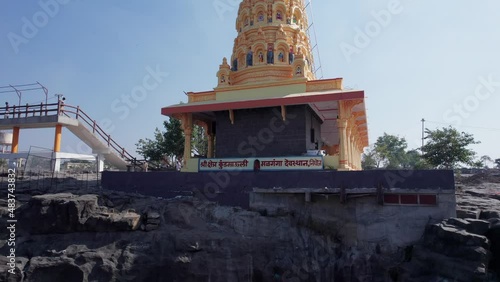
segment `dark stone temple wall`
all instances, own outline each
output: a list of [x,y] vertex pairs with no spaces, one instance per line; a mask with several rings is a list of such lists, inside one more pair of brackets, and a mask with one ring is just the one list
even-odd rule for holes
[[234,124],[231,124],[228,111],[216,112],[216,149],[215,156],[219,158],[234,157],[238,158],[245,157],[299,156],[307,151],[307,143],[310,138],[310,132],[307,128],[306,124],[307,116],[311,114],[308,105],[299,105],[295,106],[287,106],[286,109],[287,114],[286,121],[282,120],[280,107],[234,110]]
[[[310,107],[306,107],[306,120],[305,118],[306,126],[306,146],[308,150],[313,150],[322,148],[321,131],[321,121],[316,114]],[[313,129],[313,131],[310,130]]]

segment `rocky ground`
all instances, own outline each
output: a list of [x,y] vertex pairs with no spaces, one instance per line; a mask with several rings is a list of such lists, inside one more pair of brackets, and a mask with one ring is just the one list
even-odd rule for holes
[[[255,212],[203,202],[189,197],[162,199],[103,190],[93,185],[83,185],[67,178],[51,186],[25,183],[16,190],[18,201],[16,235],[16,275],[8,275],[8,257],[0,257],[0,281],[261,281],[416,281],[495,281],[493,270],[499,271],[500,202],[500,176],[490,175],[460,178],[457,185],[458,217],[428,226],[423,238],[418,244],[397,250],[390,250],[380,246],[347,246],[336,234],[318,233],[297,224],[298,220],[290,216],[277,217],[265,216]],[[7,233],[0,234],[0,254],[8,254]],[[0,202],[1,226],[6,226],[7,202]],[[0,199],[7,199],[3,188]]]

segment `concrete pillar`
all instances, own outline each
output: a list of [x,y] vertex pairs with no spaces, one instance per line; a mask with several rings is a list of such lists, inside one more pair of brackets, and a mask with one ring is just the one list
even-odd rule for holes
[[347,170],[347,145],[346,140],[347,142],[346,132],[347,120],[345,119],[337,119],[337,126],[339,130],[340,139],[339,150],[339,170]]
[[11,153],[18,153],[19,137],[20,128],[18,127],[13,127],[13,135],[11,149]]
[[102,172],[104,169],[104,159],[105,161],[104,155],[100,154],[99,153],[96,157],[97,172]]
[[353,145],[353,160],[354,166],[356,170],[360,170],[360,168],[358,164],[358,155],[357,142],[357,138],[354,138]]
[[348,124],[346,130],[346,141],[347,153],[346,157],[347,163],[347,165],[350,169],[352,166],[352,153],[351,134],[351,129]]
[[351,169],[355,169],[355,165],[354,156],[355,156],[354,149],[354,144],[353,131],[351,128],[350,141],[350,163]]
[[356,139],[356,165],[358,166],[358,170],[361,170],[361,152],[359,150],[359,139]]
[[351,138],[350,136],[351,143],[350,141],[351,149],[351,165],[352,169],[356,170],[356,163],[355,158],[356,154],[355,149],[355,139],[353,134],[352,136],[352,129],[351,132]]
[[361,155],[362,153],[360,148],[360,144],[361,140],[358,138],[356,143],[357,157],[357,163],[359,170],[362,170],[361,161]]
[[60,152],[61,145],[62,133],[62,125],[58,124],[57,123],[55,130],[54,147],[54,152]]
[[186,167],[187,162],[191,157],[191,147],[192,127],[192,113],[188,113],[184,115],[183,120],[183,126],[185,138],[184,147],[184,166]]
[[54,152],[52,155],[52,160],[53,168],[52,166],[53,172],[60,172],[61,162],[61,160],[58,155],[57,152]]

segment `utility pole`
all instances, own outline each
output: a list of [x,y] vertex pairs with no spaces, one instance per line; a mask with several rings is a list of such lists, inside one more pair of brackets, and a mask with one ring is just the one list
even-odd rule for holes
[[424,126],[425,122],[425,119],[423,118],[421,119],[422,125],[422,133],[421,131],[422,137],[422,144],[421,151],[423,155],[424,140],[425,136],[424,138],[425,124]]

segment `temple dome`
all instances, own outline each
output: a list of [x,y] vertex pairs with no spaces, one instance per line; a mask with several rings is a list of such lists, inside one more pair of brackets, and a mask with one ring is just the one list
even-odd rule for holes
[[229,62],[225,57],[217,73],[218,81],[218,87],[227,87],[246,84],[275,82],[289,80],[314,80],[313,59],[309,37],[307,33],[308,23],[303,0],[243,0],[240,4],[236,24],[237,36],[234,42],[233,53]]

